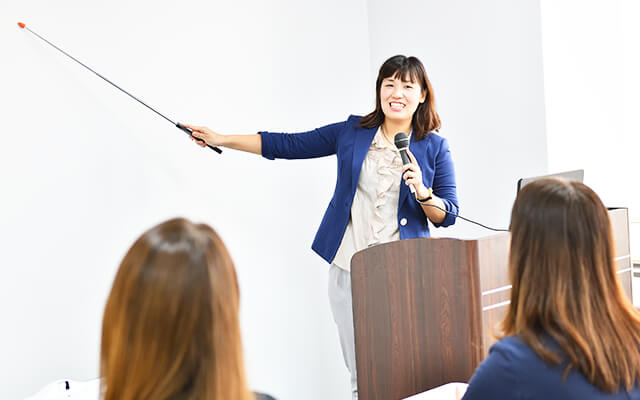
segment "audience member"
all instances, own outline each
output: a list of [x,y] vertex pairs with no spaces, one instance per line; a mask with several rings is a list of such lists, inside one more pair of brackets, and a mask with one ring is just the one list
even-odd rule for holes
[[503,338],[492,346],[488,357],[475,371],[463,399],[546,399],[640,399],[640,316],[624,293],[616,274],[615,253],[608,213],[598,196],[583,183],[543,179],[529,184],[519,194],[512,209],[509,272],[512,285],[511,300],[503,325]]
[[136,240],[125,256],[116,275],[104,312],[101,349],[100,378],[90,382],[56,381],[45,388],[31,400],[74,399],[97,400],[274,400],[270,396],[252,393],[248,387],[245,376],[239,320],[239,291],[234,265],[221,239],[211,227],[182,219],[173,219],[153,227]]

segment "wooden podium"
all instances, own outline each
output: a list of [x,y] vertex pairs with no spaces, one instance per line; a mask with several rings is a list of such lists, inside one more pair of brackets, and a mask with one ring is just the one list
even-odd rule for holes
[[[508,277],[508,254],[510,234],[505,233],[474,240],[463,240],[447,238],[424,238],[397,241],[373,247],[356,253],[351,260],[351,271],[359,400],[390,400],[401,399],[449,382],[467,382],[478,364],[485,358],[509,303],[511,286]],[[617,250],[616,259],[619,277],[627,293],[631,299],[631,262],[629,250],[628,209],[609,209]]]

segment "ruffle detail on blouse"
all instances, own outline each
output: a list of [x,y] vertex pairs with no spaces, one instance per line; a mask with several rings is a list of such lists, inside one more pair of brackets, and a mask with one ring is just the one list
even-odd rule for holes
[[366,157],[373,161],[378,175],[378,181],[375,189],[376,197],[374,203],[373,217],[371,223],[371,234],[367,244],[370,246],[380,243],[380,237],[381,233],[385,227],[385,220],[383,212],[383,208],[388,201],[390,191],[393,185],[398,185],[401,174],[402,164],[399,153],[395,147],[385,141],[380,129],[374,138]]

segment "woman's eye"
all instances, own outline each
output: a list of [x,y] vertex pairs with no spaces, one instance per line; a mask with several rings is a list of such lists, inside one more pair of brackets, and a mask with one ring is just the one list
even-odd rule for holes
[[412,89],[414,87],[410,85],[406,85],[405,88],[410,89]]
[[393,87],[393,85],[391,84],[386,84],[385,87]]

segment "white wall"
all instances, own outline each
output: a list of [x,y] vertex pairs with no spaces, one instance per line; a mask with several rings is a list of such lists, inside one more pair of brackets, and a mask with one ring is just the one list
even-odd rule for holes
[[[433,86],[442,124],[441,134],[449,139],[455,164],[462,215],[497,228],[507,228],[518,178],[545,174],[547,165],[540,28],[540,13],[538,0],[436,1],[401,0],[391,3],[380,0],[370,0],[368,4],[372,63],[373,70],[390,54],[403,53],[416,56],[423,61]],[[489,231],[459,220],[454,226],[435,232],[439,236],[474,237],[489,235]]]
[[635,2],[594,0],[553,2],[544,0],[542,4],[544,52],[549,140],[549,162],[551,167],[564,168],[585,167],[585,179],[596,188],[601,189],[600,194],[610,205],[626,205],[631,200],[628,196],[632,183],[627,180],[631,171],[633,146],[637,144],[632,131],[640,126],[636,110],[639,103],[637,98],[638,78],[634,66],[638,67],[637,42],[640,32],[630,18],[638,15],[639,7]]
[[[444,125],[441,133],[450,140],[456,166],[463,215],[506,228],[517,177],[546,173],[546,157],[538,1],[400,1],[391,6],[379,0],[342,2],[242,1],[223,4],[191,0],[175,3],[118,0],[100,5],[75,0],[41,1],[0,5],[0,108],[4,117],[0,164],[2,195],[0,214],[0,321],[0,398],[19,399],[58,378],[88,379],[96,376],[102,309],[119,261],[130,244],[142,231],[166,218],[181,215],[211,224],[224,238],[236,263],[241,286],[243,334],[251,385],[283,399],[349,399],[349,386],[326,296],[326,264],[309,249],[335,181],[335,159],[272,162],[228,150],[221,155],[195,147],[181,132],[15,25],[21,21],[172,118],[207,125],[222,132],[250,133],[262,129],[292,131],[307,129],[369,111],[373,105],[374,80],[381,61],[397,53],[414,54],[423,60],[430,74]],[[489,234],[461,222],[439,234],[465,237]]]
[[[557,1],[541,0],[542,21],[549,161],[549,170],[585,169],[585,182],[597,192],[607,206],[628,206],[634,228],[640,221],[640,187],[638,159],[640,144],[638,133],[640,129],[640,98],[638,94],[640,90],[640,56],[638,52],[640,5],[636,0],[569,0]],[[640,258],[640,231],[632,233],[632,255]]]
[[[637,73],[640,68],[640,56],[637,51],[640,29],[637,22],[640,17],[640,3],[633,0],[597,0],[581,1],[575,0],[551,1],[543,0],[541,4],[544,51],[544,61],[549,161],[550,169],[560,170],[585,168],[585,182],[597,192],[607,206],[621,206],[629,208],[631,227],[631,254],[633,260],[640,260],[640,188],[638,158],[640,146],[640,115],[637,111],[640,107],[640,78]],[[634,280],[634,303],[640,304],[639,282]]]
[[295,0],[219,2],[112,1],[105,3],[69,0],[2,3],[0,14],[0,107],[3,117],[0,175],[2,195],[0,214],[0,265],[4,276],[0,283],[0,399],[20,399],[58,378],[88,379],[97,376],[102,309],[119,261],[135,238],[149,227],[169,217],[181,215],[210,224],[221,233],[236,263],[241,287],[243,339],[252,387],[274,394],[280,399],[348,399],[349,383],[327,299],[325,264],[309,247],[333,189],[336,161],[330,158],[305,162],[270,161],[227,150],[221,156],[193,145],[182,132],[15,25],[20,21],[172,118],[185,122],[206,124],[222,132],[250,133],[262,129],[295,131],[320,126],[369,109],[370,87],[366,8],[364,1],[301,4]]

